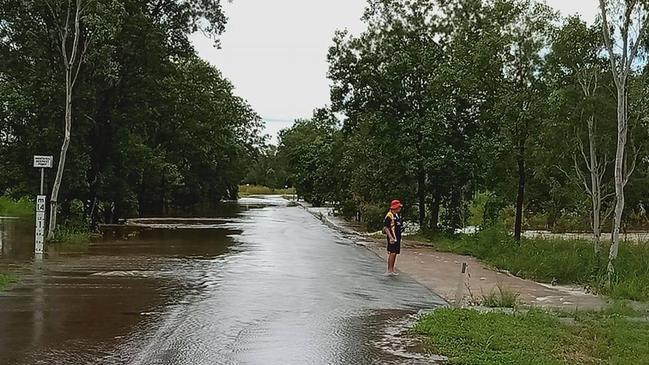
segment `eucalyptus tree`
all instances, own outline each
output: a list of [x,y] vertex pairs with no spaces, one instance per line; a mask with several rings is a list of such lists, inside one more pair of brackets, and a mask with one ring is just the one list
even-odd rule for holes
[[[599,0],[602,23],[602,29],[604,41],[610,63],[610,67],[617,93],[617,145],[615,157],[615,194],[616,198],[612,242],[609,253],[608,274],[609,281],[611,280],[615,270],[615,261],[618,255],[620,236],[620,232],[625,204],[624,189],[635,168],[637,153],[629,158],[627,147],[629,124],[629,82],[635,68],[638,57],[642,54],[647,35],[647,29],[649,25],[649,3],[645,0]],[[621,52],[616,52],[617,48]]]
[[[610,176],[608,156],[612,155],[607,137],[611,131],[613,119],[609,113],[611,96],[603,85],[610,80],[606,73],[606,60],[602,57],[603,45],[601,38],[601,28],[599,24],[589,26],[578,17],[569,17],[554,37],[548,61],[547,72],[553,75],[555,84],[554,95],[563,95],[552,100],[562,102],[570,109],[571,113],[565,116],[567,123],[555,123],[556,129],[563,139],[567,130],[574,133],[576,148],[572,154],[572,173],[560,167],[566,175],[575,180],[581,185],[591,200],[590,220],[594,238],[594,252],[599,255],[601,243],[602,225],[613,210],[608,208],[608,200],[612,195],[611,186],[607,181]],[[583,141],[584,133],[587,139],[586,148]],[[565,97],[572,94],[576,97]]]
[[92,40],[92,35],[86,23],[90,0],[61,1],[52,2],[45,0],[51,15],[55,34],[59,41],[59,51],[64,72],[65,86],[65,100],[64,135],[58,160],[58,165],[50,200],[50,216],[48,228],[48,238],[52,238],[57,226],[58,198],[71,137],[72,118],[73,108],[72,101],[74,89],[89,46]]

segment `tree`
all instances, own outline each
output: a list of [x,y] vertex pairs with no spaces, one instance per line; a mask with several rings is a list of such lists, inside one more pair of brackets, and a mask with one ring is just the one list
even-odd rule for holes
[[[197,57],[188,36],[199,28],[215,39],[222,32],[225,20],[218,1],[136,0],[84,0],[82,4],[90,6],[80,17],[80,48],[91,30],[93,42],[87,51],[72,92],[72,128],[58,197],[59,225],[74,224],[69,213],[73,206],[82,207],[83,224],[111,223],[120,218],[145,214],[160,214],[174,209],[191,210],[200,206],[217,204],[221,199],[236,197],[238,187],[257,148],[262,145],[260,135],[261,121],[246,102],[234,94],[233,87],[216,69]],[[56,21],[46,3],[41,1],[4,0],[0,2],[0,153],[0,164],[8,176],[0,175],[0,191],[19,196],[32,193],[38,185],[38,175],[26,163],[37,148],[42,153],[52,153],[59,148],[65,133],[65,87],[57,74],[63,71]],[[65,14],[67,1],[50,1],[53,10]],[[73,23],[75,1],[71,1],[70,23]],[[74,43],[70,33],[68,52]]]
[[[48,229],[48,238],[52,238],[56,229],[59,191],[61,185],[71,134],[73,106],[72,101],[74,88],[81,68],[84,62],[86,53],[91,42],[91,36],[87,31],[83,35],[82,23],[86,14],[88,3],[84,4],[83,0],[76,0],[73,8],[71,0],[67,0],[67,5],[59,4],[52,5],[49,1],[46,1],[55,25],[56,32],[60,42],[59,50],[64,71],[65,85],[65,131],[59,157],[57,170],[50,201],[50,219]],[[63,5],[65,16],[60,11],[61,5]],[[64,23],[60,24],[60,18],[65,18]]]
[[338,129],[338,121],[328,109],[319,109],[314,112],[313,118],[304,120],[297,120],[292,127],[280,131],[277,158],[286,163],[289,178],[292,182],[298,194],[316,206],[335,199],[336,188],[336,162],[333,157],[334,145]]
[[543,115],[545,86],[541,70],[544,62],[543,50],[549,46],[552,29],[552,23],[556,18],[556,14],[546,5],[527,0],[500,3],[505,9],[505,15],[509,21],[502,30],[509,47],[505,55],[505,63],[503,71],[505,78],[499,102],[499,113],[503,119],[502,134],[503,142],[507,147],[501,151],[508,155],[513,155],[515,166],[515,174],[517,182],[514,235],[517,242],[521,239],[526,186],[528,182],[528,168],[526,164],[529,156],[529,139],[537,130]]
[[[629,125],[629,116],[628,83],[637,58],[645,41],[649,19],[647,19],[649,4],[643,0],[599,0],[604,41],[610,62],[610,66],[617,92],[617,145],[615,157],[615,195],[616,199],[612,243],[609,253],[608,276],[609,283],[614,273],[615,261],[618,255],[620,236],[620,231],[625,202],[624,189],[635,167],[637,153],[630,161],[626,148]],[[621,47],[621,54],[617,54],[613,49],[619,46]],[[611,27],[610,21],[615,22]]]
[[[349,151],[363,163],[357,163],[350,182],[353,193],[361,203],[381,203],[398,196],[410,206],[416,203],[419,223],[424,224],[426,213],[426,202],[431,179],[429,172],[437,154],[443,151],[442,135],[443,123],[440,113],[443,103],[433,103],[434,95],[442,90],[443,86],[439,78],[441,66],[445,62],[440,27],[434,3],[424,0],[409,2],[394,0],[370,1],[363,19],[368,25],[368,30],[357,38],[340,31],[336,36],[328,56],[330,65],[329,74],[334,83],[331,90],[333,110],[343,112],[348,117],[343,128],[344,133],[362,144]],[[360,150],[367,150],[367,154],[357,156]],[[408,186],[413,186],[414,194],[408,193]]]
[[[576,176],[577,181],[587,193],[591,201],[591,226],[594,238],[594,249],[596,256],[600,251],[601,229],[604,222],[613,210],[604,211],[604,206],[611,195],[604,180],[607,176],[609,162],[607,158],[608,143],[602,138],[608,133],[608,118],[607,107],[610,96],[600,87],[605,76],[605,60],[600,56],[603,48],[601,40],[601,30],[599,26],[588,27],[579,17],[570,17],[556,35],[553,41],[551,54],[548,56],[549,72],[556,75],[557,92],[564,94],[574,93],[578,96],[565,101],[572,113],[567,116],[570,122],[558,130],[563,137],[565,130],[575,126],[576,151],[572,155],[574,175],[562,169],[569,178]],[[582,137],[582,124],[586,124],[587,148],[584,148]]]

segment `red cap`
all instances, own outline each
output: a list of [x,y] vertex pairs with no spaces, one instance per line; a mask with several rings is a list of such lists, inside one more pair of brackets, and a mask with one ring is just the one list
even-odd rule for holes
[[398,200],[393,200],[390,205],[391,210],[392,209],[396,209],[400,207],[403,207],[403,204]]

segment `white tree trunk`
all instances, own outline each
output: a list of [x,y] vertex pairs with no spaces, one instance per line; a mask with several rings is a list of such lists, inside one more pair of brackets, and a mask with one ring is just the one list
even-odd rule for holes
[[[594,116],[591,115],[588,120],[589,148],[590,166],[591,188],[592,210],[592,227],[594,238],[594,250],[596,255],[600,253],[601,244],[600,240],[601,236],[601,218],[602,192],[600,172],[600,163],[597,158],[595,133],[594,122]],[[605,165],[606,161],[603,162]]]
[[[57,171],[52,191],[50,202],[50,217],[48,229],[48,240],[53,237],[57,227],[58,197],[65,167],[67,153],[71,137],[72,115],[72,101],[73,91],[83,60],[86,51],[89,44],[89,39],[84,43],[83,47],[79,48],[81,28],[80,22],[83,11],[82,4],[83,0],[76,0],[74,10],[69,0],[68,4],[64,26],[59,28],[60,50],[65,73],[65,130],[59,158]],[[56,22],[57,17],[57,13],[47,0],[45,2]],[[71,30],[70,21],[70,11],[74,11],[74,28]],[[68,40],[71,35],[72,41],[72,49],[68,53]]]
[[67,153],[71,137],[72,113],[72,99],[71,76],[71,69],[67,68],[66,71],[66,93],[65,116],[65,129],[63,142],[61,148],[56,176],[53,186],[50,202],[50,219],[48,229],[48,239],[52,238],[56,229],[57,223],[58,201],[58,196],[63,176]]
[[618,135],[615,162],[615,184],[616,200],[614,216],[614,224],[612,238],[612,242],[609,253],[608,274],[609,282],[614,273],[614,263],[617,258],[619,249],[621,222],[625,203],[624,189],[626,178],[624,169],[625,155],[625,149],[627,140],[628,124],[626,108],[626,102],[627,98],[626,91],[626,84],[625,80],[622,79],[618,87],[617,99],[618,97],[617,109]]
[[[626,164],[626,148],[628,129],[628,100],[627,83],[640,48],[644,42],[648,24],[647,13],[649,6],[646,2],[617,0],[613,6],[623,6],[623,16],[611,19],[618,22],[617,27],[620,33],[620,40],[614,42],[611,35],[607,6],[610,0],[599,0],[602,19],[602,26],[605,46],[608,52],[611,69],[617,92],[617,146],[615,160],[615,189],[616,201],[614,215],[614,223],[612,235],[612,242],[609,253],[609,260],[607,269],[609,285],[611,283],[615,270],[615,261],[618,256],[622,218],[625,203],[624,188],[635,166],[627,169]],[[621,47],[621,54],[615,54],[614,45]],[[636,39],[632,40],[634,24],[637,28]]]

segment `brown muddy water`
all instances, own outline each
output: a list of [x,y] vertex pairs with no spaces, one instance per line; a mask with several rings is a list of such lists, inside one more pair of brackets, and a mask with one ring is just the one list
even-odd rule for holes
[[94,244],[83,254],[48,254],[41,260],[33,260],[33,222],[0,218],[0,271],[15,270],[20,282],[0,294],[0,364],[377,364],[430,364],[432,358],[414,351],[417,346],[403,330],[418,310],[442,305],[443,300],[405,275],[384,278],[384,264],[378,257],[327,227],[299,207],[288,207],[284,199],[267,197],[245,199],[226,205],[207,219],[160,218],[131,221],[131,226],[107,229],[102,240]]

